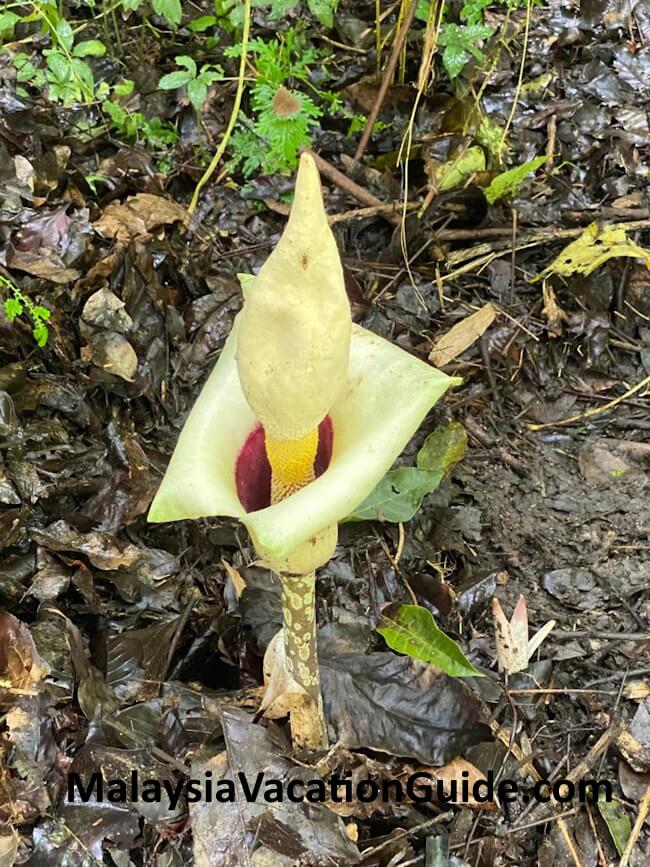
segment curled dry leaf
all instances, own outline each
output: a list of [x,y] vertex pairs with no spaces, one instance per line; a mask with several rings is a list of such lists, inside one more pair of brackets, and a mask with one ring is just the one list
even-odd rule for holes
[[306,695],[305,691],[289,674],[286,667],[283,630],[281,628],[270,642],[264,655],[263,669],[264,673],[265,693],[260,708],[267,718],[275,719],[288,716],[301,703],[301,698]]
[[93,225],[96,231],[104,237],[125,243],[136,237],[148,237],[155,228],[175,222],[184,221],[186,211],[178,204],[163,197],[145,193],[139,193],[123,203],[111,203],[105,209],[102,215]]
[[495,319],[496,311],[492,304],[488,302],[475,312],[454,325],[449,332],[438,339],[434,345],[429,355],[429,360],[435,367],[443,367],[463,353],[474,343],[478,340]]

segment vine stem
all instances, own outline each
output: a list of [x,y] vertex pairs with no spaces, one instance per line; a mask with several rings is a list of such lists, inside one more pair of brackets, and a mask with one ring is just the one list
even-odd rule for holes
[[315,600],[315,572],[305,575],[282,575],[282,603],[284,627],[284,646],[287,672],[305,692],[304,699],[293,708],[290,717],[292,737],[295,748],[319,749],[328,747],[328,739],[323,707],[317,651],[316,611]]
[[231,135],[236,124],[244,89],[245,77],[245,71],[248,53],[248,43],[250,30],[251,10],[251,0],[245,0],[244,7],[244,21],[242,37],[240,63],[235,97],[230,117],[227,126],[220,143],[209,165],[196,185],[187,213],[185,224],[188,224],[197,206],[200,194],[203,188],[211,178],[223,156]]

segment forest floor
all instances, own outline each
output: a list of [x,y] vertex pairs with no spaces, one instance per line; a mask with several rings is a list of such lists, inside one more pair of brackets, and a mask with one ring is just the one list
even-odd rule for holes
[[[281,235],[293,182],[292,170],[252,163],[248,178],[226,158],[204,190],[189,226],[182,224],[191,195],[226,127],[236,90],[238,29],[223,29],[206,49],[206,29],[149,27],[123,13],[123,54],[143,118],[163,117],[178,137],[162,145],[100,124],[95,105],[54,104],[45,87],[19,88],[7,53],[0,60],[0,272],[3,298],[19,289],[23,314],[0,318],[0,666],[2,670],[1,865],[313,865],[587,867],[650,863],[650,592],[650,252],[649,145],[650,13],[645,2],[604,0],[577,4],[554,1],[531,9],[496,7],[485,13],[497,36],[452,80],[436,60],[409,128],[427,24],[417,18],[381,103],[378,126],[357,162],[354,153],[379,90],[371,4],[341,2],[330,29],[294,10],[282,24],[328,58],[284,78],[297,94],[311,94],[322,115],[311,130],[311,149],[321,157],[324,197],[341,253],[355,321],[425,359],[443,334],[489,303],[495,320],[443,366],[465,382],[440,401],[398,463],[410,466],[428,433],[451,420],[465,426],[467,454],[408,522],[366,521],[341,524],[336,555],[317,577],[323,689],[333,747],[328,756],[292,755],[286,720],[258,720],[264,650],[282,622],[278,580],[258,565],[244,529],[232,520],[208,519],[151,526],[145,517],[189,410],[216,360],[242,302],[237,273],[256,273]],[[435,768],[441,778],[492,771],[530,791],[535,779],[609,780],[615,800],[537,804],[522,797],[509,804],[331,803],[150,803],[66,802],[66,774],[87,776],[101,768],[106,779],[140,776],[176,782],[213,770],[214,778],[260,771],[281,779],[328,770],[381,781]],[[388,649],[376,629],[387,604],[415,602],[433,613],[438,624],[489,677],[462,682]],[[491,599],[496,595],[509,618],[522,593],[533,633],[551,619],[556,625],[524,671],[506,677],[498,671]],[[209,83],[200,117],[181,88],[156,90],[155,80],[196,49],[228,74]],[[591,223],[607,254],[591,274],[543,272]],[[488,203],[483,192],[499,172],[541,156],[546,159],[505,196]],[[454,189],[440,190],[441,167],[459,163],[470,146],[485,157]],[[35,345],[26,297],[50,311],[45,346]],[[250,36],[268,44],[283,28],[255,6]],[[111,52],[95,60],[95,78],[114,82],[117,62]],[[383,70],[395,36],[397,6],[387,10]],[[398,163],[400,144],[410,132],[409,161]],[[612,224],[622,228],[615,244],[599,233]],[[235,147],[253,152],[243,123]],[[260,48],[246,75],[261,76]]]

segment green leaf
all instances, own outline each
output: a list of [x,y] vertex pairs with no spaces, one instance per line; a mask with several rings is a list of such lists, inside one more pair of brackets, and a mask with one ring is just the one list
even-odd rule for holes
[[42,348],[47,344],[49,336],[49,330],[43,322],[38,321],[32,330],[32,334],[35,341],[40,348]]
[[194,32],[204,32],[217,23],[217,17],[210,15],[208,16],[202,16],[190,22],[188,28]]
[[14,297],[9,297],[4,302],[4,308],[5,314],[9,322],[13,322],[16,318],[22,314],[23,310],[23,306],[20,300]]
[[461,424],[452,423],[447,426],[438,429],[428,436],[418,454],[416,467],[403,467],[389,471],[365,500],[347,517],[345,521],[378,520],[392,522],[405,522],[411,519],[418,510],[425,495],[434,491],[451,468],[463,458],[466,449],[467,435]]
[[10,11],[6,11],[0,14],[0,33],[7,31],[12,34],[16,23],[21,20],[19,15]]
[[63,18],[58,24],[55,31],[57,40],[63,47],[69,51],[72,47],[74,39],[74,36],[71,25]]
[[36,305],[31,309],[31,314],[34,319],[41,319],[47,321],[51,318],[51,311],[47,308],[40,305]]
[[461,423],[453,422],[446,426],[437,429],[430,434],[425,441],[417,456],[417,466],[422,470],[427,470],[447,474],[453,466],[462,460],[465,454],[467,446],[467,434]]
[[197,68],[196,64],[194,60],[191,56],[183,55],[179,55],[175,57],[175,61],[178,65],[187,69],[193,79],[197,76]]
[[325,27],[333,27],[333,13],[336,7],[338,0],[307,0],[307,5],[311,14]]
[[490,184],[484,191],[485,197],[490,204],[506,196],[515,194],[518,190],[519,186],[526,176],[541,167],[546,161],[546,156],[540,156],[500,174],[493,178]]
[[121,96],[126,96],[130,95],[133,91],[134,87],[134,81],[129,79],[124,79],[123,81],[113,86],[113,90],[116,95]]
[[182,9],[180,0],[152,0],[152,6],[155,12],[163,17],[171,27],[175,27],[180,23],[182,16]]
[[377,520],[397,523],[409,521],[420,507],[423,497],[437,488],[444,474],[421,470],[416,467],[404,467],[389,471],[365,500],[345,520],[354,521]]
[[93,39],[80,42],[74,47],[73,56],[80,58],[88,56],[104,56],[106,52],[106,46],[100,40],[94,39]]
[[454,44],[446,47],[443,53],[443,64],[450,78],[453,79],[457,77],[465,66],[469,59],[468,53],[458,44]]
[[207,86],[201,79],[194,79],[188,83],[187,91],[190,101],[196,112],[200,112],[207,97]]
[[439,629],[428,609],[415,605],[401,605],[394,614],[382,615],[377,631],[381,634],[391,649],[417,659],[434,665],[450,676],[461,677],[483,676],[465,656],[457,644]]
[[193,80],[193,76],[186,70],[180,70],[164,75],[160,80],[158,84],[159,89],[166,90],[176,89],[187,84]]
[[622,856],[632,828],[631,822],[620,801],[616,799],[608,802],[601,796],[597,802],[597,806],[600,813],[606,824],[619,856]]

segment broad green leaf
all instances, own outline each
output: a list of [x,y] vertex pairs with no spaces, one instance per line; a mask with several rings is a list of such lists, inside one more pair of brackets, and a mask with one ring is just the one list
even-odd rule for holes
[[456,188],[466,181],[468,176],[477,172],[485,171],[486,165],[484,150],[479,146],[472,146],[459,156],[443,163],[431,161],[431,167],[429,171],[431,182],[438,192],[442,192]]
[[179,70],[174,72],[164,75],[160,80],[158,85],[159,89],[166,90],[175,89],[185,85],[194,79],[191,73],[185,70]]
[[404,522],[410,520],[420,507],[423,497],[437,488],[443,478],[464,455],[467,442],[466,432],[460,424],[453,423],[438,429],[428,436],[418,454],[416,467],[402,467],[389,471],[365,500],[347,517],[345,521],[378,520],[392,522]]
[[534,172],[546,162],[546,156],[541,156],[515,167],[496,176],[491,182],[484,192],[487,200],[490,204],[506,196],[516,194],[521,183],[527,175]]
[[606,824],[619,856],[622,856],[632,828],[631,822],[620,801],[616,799],[608,802],[601,796],[597,802],[597,806],[600,813]]
[[80,42],[74,47],[73,56],[80,58],[88,56],[104,56],[106,52],[106,46],[100,40],[94,39],[93,39]]
[[379,520],[397,523],[409,521],[420,507],[423,497],[437,488],[443,476],[442,472],[437,473],[420,469],[416,467],[402,467],[388,472],[371,493],[345,520],[352,521]]
[[197,76],[197,68],[196,63],[192,57],[187,55],[177,55],[175,58],[175,62],[180,66],[186,68],[190,74],[193,79]]
[[216,25],[217,21],[215,16],[210,15],[208,16],[202,16],[190,22],[188,28],[194,32],[204,32],[212,26]]
[[393,650],[434,665],[450,676],[460,677],[483,676],[465,656],[457,644],[439,629],[428,609],[415,605],[401,605],[394,614],[383,615],[377,630]]
[[207,86],[201,79],[193,79],[188,83],[187,90],[189,99],[192,105],[197,112],[200,112],[207,97]]
[[182,9],[180,0],[152,0],[152,6],[155,12],[163,17],[171,27],[175,27],[180,23],[182,16]]
[[71,25],[63,18],[58,24],[55,31],[58,42],[66,49],[69,51],[72,47],[74,37]]
[[32,331],[33,338],[39,347],[42,348],[47,344],[49,336],[49,330],[45,324],[41,321],[37,322]]
[[443,53],[443,64],[450,78],[454,80],[462,71],[469,59],[468,53],[458,44],[454,44],[446,46]]
[[114,93],[119,96],[126,96],[130,95],[133,91],[134,87],[134,81],[129,79],[124,79],[123,81],[113,86]]
[[307,0],[307,4],[310,12],[324,27],[333,27],[333,13],[338,0]]
[[9,11],[0,13],[0,34],[6,31],[12,33],[16,23],[20,20],[20,16],[13,12]]

